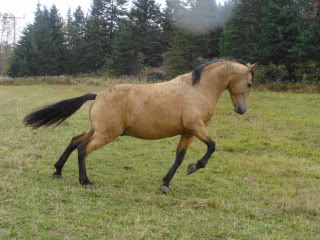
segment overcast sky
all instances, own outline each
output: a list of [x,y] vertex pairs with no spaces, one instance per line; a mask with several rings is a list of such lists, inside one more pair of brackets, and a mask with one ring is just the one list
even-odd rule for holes
[[[17,27],[18,33],[25,27],[27,23],[33,23],[34,14],[36,6],[39,1],[41,5],[46,5],[49,9],[54,3],[60,12],[60,15],[65,19],[68,9],[71,8],[72,12],[80,5],[86,13],[90,7],[92,0],[1,0],[0,9],[0,13],[10,13],[17,17],[22,19],[17,19],[18,26]],[[163,6],[165,5],[165,0],[155,0]],[[221,3],[224,0],[220,0]]]

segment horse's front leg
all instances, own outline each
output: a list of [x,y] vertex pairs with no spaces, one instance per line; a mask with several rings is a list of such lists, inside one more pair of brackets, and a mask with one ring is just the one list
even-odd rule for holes
[[199,169],[205,167],[212,154],[215,152],[215,142],[208,136],[208,132],[206,126],[203,124],[202,123],[199,127],[194,130],[193,131],[194,136],[203,142],[207,145],[207,151],[201,159],[196,163],[190,164],[188,167],[186,172],[188,175],[193,173]]
[[178,168],[181,164],[183,160],[187,150],[192,141],[193,137],[190,135],[182,135],[178,144],[176,154],[176,158],[173,165],[172,166],[169,170],[165,177],[163,179],[163,184],[160,189],[164,193],[168,193],[169,191],[169,185],[172,179]]

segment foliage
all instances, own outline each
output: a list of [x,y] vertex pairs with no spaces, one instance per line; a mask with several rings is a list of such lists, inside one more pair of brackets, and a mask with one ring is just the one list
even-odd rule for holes
[[226,23],[221,46],[222,56],[230,56],[241,59],[254,62],[257,61],[256,53],[258,49],[258,43],[260,36],[262,20],[263,12],[263,8],[265,5],[267,0],[243,0],[235,2],[234,9],[230,18]]
[[206,1],[190,1],[186,7],[176,4],[174,11],[172,10],[171,18],[174,23],[173,28],[175,31],[169,40],[169,44],[168,49],[165,54],[164,66],[166,71],[166,77],[171,78],[189,71],[196,67],[199,63],[198,59],[204,59],[217,58],[220,54],[219,45],[223,30],[221,20],[218,19],[220,11],[224,11],[223,7],[219,8],[214,0],[210,0]]
[[253,81],[256,83],[263,83],[267,82],[266,73],[266,67],[263,65],[258,65],[255,69],[254,73],[254,77]]
[[30,75],[34,76],[45,75],[59,75],[65,73],[65,65],[67,57],[67,51],[63,29],[62,20],[54,4],[49,11],[45,8],[41,9],[40,3],[38,4],[34,22],[33,24],[28,26],[28,28],[24,31],[16,49],[9,69],[9,74],[16,77]]
[[142,66],[142,60],[140,54],[136,48],[136,43],[134,40],[133,32],[129,22],[123,22],[119,30],[115,33],[114,43],[112,46],[111,58],[108,66],[112,74],[116,76],[127,75],[135,75]]
[[295,0],[284,0],[278,1],[272,0],[268,0],[264,12],[262,19],[261,28],[261,33],[259,36],[257,56],[258,56],[258,60],[265,64],[273,63],[276,64],[285,64],[289,68],[291,68],[294,60],[292,55],[289,54],[292,47],[296,44],[299,33],[299,26],[301,22],[301,18],[299,16],[299,11],[296,4],[295,5]]
[[307,62],[299,64],[295,72],[295,75],[297,79],[303,82],[312,83],[320,83],[320,63],[315,61],[307,61]]
[[86,19],[82,10],[79,6],[74,13],[72,18],[70,9],[68,15],[68,20],[66,28],[67,46],[69,57],[68,55],[67,70],[67,74],[77,74],[85,72],[86,67],[86,63],[84,57],[82,57],[86,54],[85,41],[85,23]]
[[166,53],[166,59],[164,63],[166,70],[166,77],[171,78],[180,74],[182,74],[190,71],[197,66],[197,59],[202,56],[208,56],[209,43],[208,34],[197,34],[179,31],[175,35],[175,37],[171,40],[169,49]]
[[[257,74],[265,77],[258,77],[263,81],[295,81],[314,81],[318,78],[317,73],[312,64],[319,65],[320,59],[320,34],[319,30],[320,26],[319,7],[317,8],[316,1],[308,0],[230,0],[221,5],[215,0],[166,0],[166,5],[163,9],[153,0],[135,0],[127,10],[127,0],[92,0],[92,5],[89,13],[86,17],[80,7],[73,12],[69,11],[65,22],[60,16],[57,8],[53,6],[49,10],[39,4],[35,12],[34,22],[25,29],[10,61],[9,74],[14,77],[25,76],[96,73],[108,73],[118,75],[124,75],[136,73],[139,69],[151,67],[162,67],[169,78],[192,70],[198,63],[197,59],[209,60],[213,58],[226,57],[238,58],[251,63],[257,62],[266,69]],[[125,22],[126,27],[121,26]]]
[[161,31],[162,14],[160,10],[160,5],[155,2],[155,0],[133,0],[133,6],[129,14],[129,18],[132,23],[133,30],[134,34],[133,36],[136,43],[136,49],[143,57],[143,63],[147,66],[158,67],[162,62],[162,55],[164,51],[162,41],[163,43],[162,29]]
[[262,65],[258,66],[254,73],[254,81],[259,82],[257,83],[276,82],[282,82],[288,80],[289,75],[285,65],[280,65],[270,64],[266,66]]

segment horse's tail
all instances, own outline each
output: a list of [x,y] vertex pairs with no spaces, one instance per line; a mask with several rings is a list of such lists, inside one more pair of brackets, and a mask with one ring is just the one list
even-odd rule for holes
[[91,93],[79,97],[68,99],[49,105],[43,107],[31,113],[24,117],[23,122],[26,126],[29,126],[33,128],[38,128],[43,126],[47,127],[52,126],[56,127],[69,117],[74,114],[78,110],[79,110],[84,103],[89,100],[95,100],[97,93]]

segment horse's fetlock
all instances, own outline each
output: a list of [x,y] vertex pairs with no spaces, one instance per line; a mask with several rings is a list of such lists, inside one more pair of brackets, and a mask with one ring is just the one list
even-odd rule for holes
[[196,163],[198,164],[196,165],[197,167],[197,169],[204,168],[205,168],[206,165],[200,161]]

